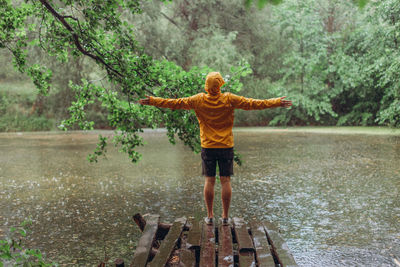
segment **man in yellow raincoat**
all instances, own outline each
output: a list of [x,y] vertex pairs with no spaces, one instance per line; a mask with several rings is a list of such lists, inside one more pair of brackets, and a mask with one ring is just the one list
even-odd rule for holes
[[290,107],[293,102],[282,97],[262,100],[247,98],[227,92],[221,93],[220,88],[225,83],[220,73],[216,72],[211,72],[206,76],[205,89],[207,93],[200,93],[190,97],[174,99],[167,99],[156,97],[148,97],[138,102],[143,105],[151,105],[163,108],[194,110],[198,120],[200,128],[202,168],[202,173],[205,177],[204,192],[204,197],[207,210],[207,216],[205,220],[207,224],[212,224],[214,216],[213,212],[214,188],[216,177],[216,165],[218,162],[221,185],[221,194],[223,210],[222,217],[224,224],[228,224],[228,215],[232,193],[230,181],[230,176],[233,175],[233,150],[234,144],[232,131],[234,120],[234,109],[255,110],[278,107]]

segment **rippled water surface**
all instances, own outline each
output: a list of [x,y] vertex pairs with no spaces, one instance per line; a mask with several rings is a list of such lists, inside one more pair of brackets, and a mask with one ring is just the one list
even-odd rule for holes
[[[107,158],[96,164],[89,163],[85,158],[95,147],[98,133],[48,133],[0,134],[0,219],[2,236],[7,235],[9,228],[30,217],[34,220],[27,245],[41,249],[51,260],[67,265],[92,266],[107,258],[111,261],[121,256],[129,263],[140,234],[130,217],[136,213],[159,213],[163,221],[171,221],[182,216],[201,218],[205,215],[202,197],[202,184],[200,156],[194,154],[182,145],[170,145],[163,131],[147,131],[143,135],[148,144],[140,149],[144,158],[137,164],[132,164],[126,156],[110,145]],[[278,226],[300,266],[397,266],[395,258],[400,259],[400,137],[395,135],[320,134],[283,131],[255,131],[242,129],[235,133],[236,148],[242,155],[245,162],[243,167],[235,166],[235,175],[232,179],[233,195],[230,215],[272,221]],[[221,203],[217,194],[216,201],[216,214],[221,214]],[[104,136],[113,132],[102,132]],[[216,189],[219,195],[219,184]]]

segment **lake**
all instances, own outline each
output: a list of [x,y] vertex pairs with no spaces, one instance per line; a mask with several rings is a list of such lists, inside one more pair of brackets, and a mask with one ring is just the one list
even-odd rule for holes
[[[143,136],[147,144],[139,149],[143,156],[142,160],[136,164],[131,163],[126,155],[121,153],[110,144],[106,159],[100,159],[98,163],[89,163],[86,158],[95,148],[99,133],[106,136],[114,134],[107,131],[83,132],[0,133],[0,221],[2,238],[8,233],[10,228],[30,217],[33,221],[26,246],[38,248],[51,260],[64,265],[94,266],[109,257],[110,261],[120,257],[129,263],[141,232],[130,218],[136,212],[161,214],[161,221],[170,222],[179,217],[185,216],[200,219],[206,215],[202,197],[203,183],[200,155],[195,154],[181,144],[170,145],[163,129],[157,130],[146,130]],[[231,217],[240,216],[248,219],[269,220],[278,226],[296,261],[301,266],[397,266],[394,258],[400,259],[400,135],[354,132],[309,131],[260,128],[239,128],[235,133],[236,150],[242,155],[245,165],[233,167],[235,174],[232,178],[233,195],[231,207]],[[215,210],[216,217],[221,215],[220,186],[216,185]]]

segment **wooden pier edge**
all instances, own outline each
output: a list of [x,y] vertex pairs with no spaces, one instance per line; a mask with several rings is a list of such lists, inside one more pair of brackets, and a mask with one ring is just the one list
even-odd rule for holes
[[[221,220],[207,226],[203,220],[199,221],[192,218],[178,218],[172,224],[160,222],[160,216],[155,214],[147,214],[143,216],[136,213],[132,218],[142,232],[141,236],[129,267],[159,267],[163,266],[172,267],[288,267],[297,266],[292,254],[276,227],[271,222],[251,220],[247,222],[242,218],[234,218],[228,225],[224,225]],[[124,266],[123,259],[117,259],[114,265],[119,267]]]

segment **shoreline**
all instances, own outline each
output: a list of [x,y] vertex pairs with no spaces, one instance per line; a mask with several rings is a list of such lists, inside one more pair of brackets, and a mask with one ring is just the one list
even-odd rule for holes
[[241,132],[245,131],[256,132],[270,132],[303,133],[307,133],[330,134],[347,134],[351,135],[355,134],[376,135],[387,135],[400,136],[400,128],[395,128],[376,126],[294,126],[292,127],[240,127],[234,128],[234,132]]
[[[394,128],[378,126],[304,126],[282,127],[254,126],[249,127],[234,127],[232,132],[242,132],[279,133],[306,133],[329,134],[347,134],[351,135],[355,134],[376,135],[385,135],[400,136],[400,128]],[[0,132],[0,136],[13,136],[36,135],[46,134],[47,135],[58,135],[63,133],[67,135],[76,133],[87,134],[114,133],[114,130],[104,130],[96,129],[94,130],[73,130],[63,131],[59,130],[47,131],[29,131],[7,132]],[[167,132],[166,128],[158,128],[154,129],[148,128],[143,128],[143,133],[156,132],[160,132],[162,133]]]

